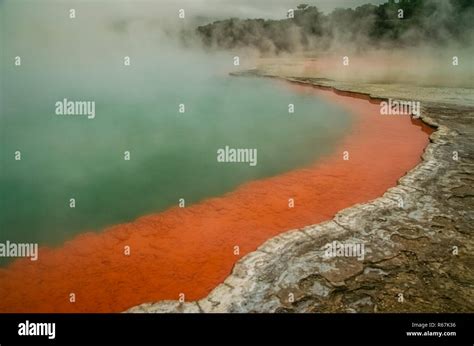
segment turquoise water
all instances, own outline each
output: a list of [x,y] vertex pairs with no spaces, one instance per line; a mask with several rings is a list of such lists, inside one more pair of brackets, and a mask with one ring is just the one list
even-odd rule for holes
[[[64,17],[65,6],[36,7],[35,2],[0,2],[2,17],[1,108],[0,241],[31,242],[56,245],[83,231],[100,230],[107,226],[132,220],[147,213],[158,212],[177,205],[180,198],[184,198],[187,206],[209,197],[222,195],[247,181],[273,176],[314,162],[323,155],[331,152],[350,126],[349,117],[343,110],[312,95],[294,93],[286,84],[263,79],[230,77],[233,55],[207,53],[195,48],[180,48],[166,40],[154,25],[142,25],[138,16],[130,20],[124,14],[105,12],[106,6],[96,7],[90,4],[81,11],[81,17],[74,22]],[[218,163],[216,150],[227,145],[234,148],[254,148],[258,150],[258,164],[254,167],[244,163]],[[85,116],[63,116],[55,114],[55,103],[64,99],[96,102],[96,116],[92,121]],[[123,56],[131,56],[131,66],[123,66]],[[288,103],[295,103],[295,114],[288,114]],[[14,56],[21,56],[21,66],[14,66]],[[178,113],[179,103],[185,103],[186,113]],[[76,208],[70,208],[69,198],[76,198]],[[124,151],[130,151],[131,160],[124,160]],[[15,160],[15,151],[21,151],[21,160]]]

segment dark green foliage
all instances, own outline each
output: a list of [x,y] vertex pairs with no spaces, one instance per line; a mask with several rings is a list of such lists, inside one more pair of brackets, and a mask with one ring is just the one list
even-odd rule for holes
[[[326,16],[314,6],[302,4],[295,9],[293,18],[277,20],[249,19],[245,20],[233,18],[198,27],[197,32],[205,44],[229,49],[243,47],[257,48],[262,52],[291,52],[299,49],[308,50],[317,48],[322,49],[328,48],[335,40],[339,44],[356,43],[360,46],[368,45],[375,47],[389,44],[407,46],[428,43],[442,46],[453,41],[461,43],[471,41],[473,37],[474,19],[474,0],[399,0],[398,3],[392,0],[378,6],[369,4],[352,9],[336,9]],[[399,10],[404,10],[402,19]]]

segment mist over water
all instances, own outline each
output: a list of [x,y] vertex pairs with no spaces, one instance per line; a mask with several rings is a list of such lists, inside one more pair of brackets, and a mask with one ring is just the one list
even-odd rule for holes
[[[56,245],[78,233],[132,220],[144,214],[162,211],[177,205],[180,198],[184,198],[187,206],[209,197],[219,196],[234,189],[244,182],[272,176],[313,163],[333,150],[351,125],[348,115],[341,109],[311,95],[297,94],[284,84],[268,80],[230,77],[228,73],[234,70],[232,54],[207,53],[198,47],[182,47],[166,35],[166,25],[173,22],[154,20],[152,15],[159,7],[145,3],[118,2],[112,7],[110,2],[3,1],[0,5],[2,32],[1,95],[0,241],[27,242]],[[258,164],[254,168],[245,163],[217,163],[216,150],[227,145],[234,148],[254,148],[258,150]],[[55,103],[64,99],[75,101],[95,101],[95,120],[82,116],[55,115]],[[68,10],[76,4],[76,19],[69,19]],[[295,114],[288,114],[288,103],[295,103]],[[21,56],[21,66],[14,66],[14,56]],[[124,56],[130,56],[132,66],[124,66]],[[14,161],[14,151],[21,151],[21,161]],[[69,198],[76,198],[76,208],[69,208]],[[185,103],[186,113],[180,114],[177,107]],[[130,151],[131,161],[124,160],[124,151]]]

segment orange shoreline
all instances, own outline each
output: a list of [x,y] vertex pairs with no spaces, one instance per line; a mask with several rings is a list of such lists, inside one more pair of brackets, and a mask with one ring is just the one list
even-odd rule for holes
[[[347,108],[355,118],[353,126],[334,153],[305,168],[294,170],[275,177],[249,182],[222,197],[212,198],[185,208],[172,208],[164,212],[142,217],[133,222],[110,227],[100,233],[83,233],[57,249],[40,248],[38,261],[33,262],[28,259],[17,260],[0,270],[0,312],[120,312],[142,303],[170,299],[176,300],[182,292],[187,300],[196,300],[204,297],[229,275],[235,262],[241,257],[254,250],[268,239],[288,230],[298,228],[330,219],[341,209],[379,197],[389,188],[396,185],[397,180],[420,161],[420,157],[429,140],[427,135],[433,131],[425,125],[406,116],[383,116],[379,114],[379,105],[362,99],[338,95],[334,92],[315,89],[311,86],[290,85],[298,91],[314,93]],[[288,208],[289,197],[295,200],[294,208]],[[343,153],[346,149],[350,155],[348,161],[343,160]],[[124,255],[124,246],[130,246],[130,256]],[[234,255],[234,246],[240,246],[240,255]],[[75,294],[75,303],[69,301],[71,292]]]

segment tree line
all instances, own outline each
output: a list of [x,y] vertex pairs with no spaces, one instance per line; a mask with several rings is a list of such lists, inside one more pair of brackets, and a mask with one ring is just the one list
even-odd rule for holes
[[391,46],[408,46],[423,43],[434,45],[445,45],[453,42],[464,43],[473,42],[474,12],[474,0],[469,0],[391,0],[381,5],[367,4],[354,8],[338,8],[326,15],[315,6],[302,4],[288,13],[288,18],[277,20],[229,18],[197,27],[196,32],[205,45],[228,49],[246,47],[255,48],[264,53],[293,52],[297,50],[308,50],[327,49],[334,45],[353,44],[361,49],[368,45],[372,47]]

